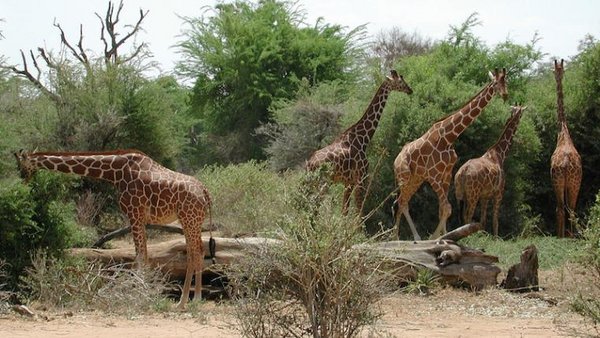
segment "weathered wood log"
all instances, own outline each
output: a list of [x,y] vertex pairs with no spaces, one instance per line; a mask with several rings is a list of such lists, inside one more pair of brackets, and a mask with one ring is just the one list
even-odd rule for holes
[[[92,248],[98,248],[102,247],[105,243],[113,239],[123,236],[131,232],[131,226],[126,226],[108,233],[100,237],[92,246]],[[146,229],[165,231],[166,232],[183,234],[183,230],[180,224],[176,223],[167,225],[147,224]],[[215,231],[217,230],[217,226],[214,223],[208,226],[204,225],[203,227],[203,231],[208,231],[210,226],[210,230]]]
[[[401,280],[409,280],[415,278],[417,270],[423,268],[430,269],[440,276],[441,280],[451,283],[461,283],[476,288],[498,284],[496,279],[500,269],[494,264],[498,262],[498,257],[485,254],[481,251],[465,247],[449,239],[440,239],[414,242],[410,241],[392,241],[357,245],[354,249],[373,251],[391,264],[385,264]],[[242,257],[258,252],[281,242],[273,239],[249,237],[247,238],[215,238],[216,246],[215,262],[219,265],[227,265],[236,262]],[[185,242],[183,238],[148,245],[149,260],[151,264],[161,267],[164,271],[168,271],[173,277],[181,278],[185,275],[186,263],[186,247]],[[107,263],[127,263],[135,261],[135,253],[132,245],[128,248],[112,249],[72,249],[71,254],[84,257],[91,260],[97,260]],[[460,238],[466,234],[470,234],[478,226],[469,224],[466,228],[454,233],[450,238]],[[219,274],[211,259],[207,257],[204,263],[206,274]],[[204,248],[208,248],[208,234],[204,234],[203,239]]]
[[539,291],[538,266],[539,268],[537,250],[536,246],[532,244],[523,249],[520,258],[520,263],[514,265],[509,268],[506,278],[501,282],[501,287],[511,291],[522,292]]

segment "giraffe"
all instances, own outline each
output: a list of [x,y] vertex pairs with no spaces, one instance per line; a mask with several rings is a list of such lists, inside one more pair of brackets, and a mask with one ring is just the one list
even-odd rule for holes
[[391,70],[390,73],[379,87],[363,115],[355,124],[351,126],[340,135],[330,144],[314,152],[306,163],[306,168],[312,171],[326,163],[331,163],[333,167],[333,182],[343,182],[344,187],[342,213],[347,214],[351,194],[354,190],[354,197],[357,210],[361,215],[363,210],[365,182],[368,172],[368,162],[366,152],[367,147],[375,132],[389,95],[392,90],[412,94],[412,90],[402,77],[396,70]]
[[145,228],[147,223],[167,224],[178,219],[181,223],[187,247],[187,267],[182,296],[177,306],[181,309],[185,308],[189,295],[192,277],[195,273],[195,288],[194,299],[201,299],[201,279],[203,267],[204,253],[201,236],[201,226],[207,213],[210,215],[211,200],[208,191],[202,183],[193,177],[172,171],[162,166],[140,151],[134,150],[120,150],[104,152],[37,152],[29,153],[22,150],[15,154],[22,178],[27,182],[37,169],[43,169],[79,175],[108,181],[117,187],[119,194],[119,206],[130,222],[136,253],[136,265],[148,264]]
[[460,135],[475,119],[493,98],[495,94],[500,94],[505,101],[508,95],[505,81],[506,73],[505,68],[500,72],[496,69],[493,75],[490,71],[491,82],[487,85],[464,106],[456,112],[436,122],[419,138],[404,145],[394,162],[395,177],[399,191],[396,202],[398,209],[395,215],[394,227],[397,227],[399,238],[401,216],[404,215],[408,222],[415,241],[421,239],[416,229],[409,212],[409,201],[422,184],[427,181],[438,196],[439,208],[439,223],[431,238],[438,237],[446,232],[446,222],[452,211],[447,195],[451,181],[452,170],[457,158],[453,144]]
[[[564,59],[560,63],[554,60],[554,73],[556,82],[557,102],[558,128],[557,142],[555,150],[551,158],[551,178],[557,201],[556,213],[557,221],[557,237],[565,237],[565,209],[567,209],[570,216],[574,212],[582,179],[582,165],[581,158],[570,136],[564,112],[562,81],[564,70]],[[573,234],[573,221],[570,219],[570,230]]]
[[503,195],[505,183],[505,174],[503,168],[503,164],[511,145],[514,134],[519,124],[522,114],[526,107],[516,105],[511,108],[511,115],[506,122],[503,132],[496,143],[485,152],[483,156],[469,160],[460,167],[455,176],[454,182],[455,186],[455,195],[457,200],[462,207],[465,201],[467,206],[462,210],[462,214],[464,223],[470,223],[472,219],[477,203],[481,200],[480,207],[481,216],[480,221],[485,228],[488,200],[493,199],[493,232],[494,236],[498,237],[498,214]]

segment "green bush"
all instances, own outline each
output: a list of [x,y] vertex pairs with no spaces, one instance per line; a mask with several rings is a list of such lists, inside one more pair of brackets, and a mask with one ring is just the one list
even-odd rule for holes
[[255,337],[287,336],[340,337],[356,337],[365,325],[373,324],[381,314],[376,307],[377,301],[385,295],[396,280],[378,268],[386,262],[369,250],[361,250],[358,244],[369,242],[365,237],[361,221],[356,218],[340,216],[337,199],[328,194],[328,182],[320,172],[308,173],[297,191],[286,198],[290,211],[277,224],[280,243],[261,248],[258,252],[250,253],[240,264],[233,267],[227,274],[230,278],[236,304],[236,314],[243,335]]
[[212,211],[213,221],[219,224],[225,235],[262,232],[274,229],[278,220],[289,212],[288,207],[285,202],[286,195],[297,185],[299,174],[288,172],[281,174],[275,173],[268,169],[266,163],[251,161],[241,164],[224,166],[209,166],[200,171],[197,176],[207,187],[213,200]]
[[76,245],[81,245],[90,241],[91,236],[78,229],[73,219],[74,211],[73,204],[64,202],[68,193],[67,187],[70,181],[68,177],[40,171],[34,178],[29,185],[13,180],[6,180],[0,184],[0,256],[9,264],[6,287],[14,290],[17,286],[18,278],[23,272],[24,268],[30,265],[32,256],[36,251],[43,249],[47,251],[50,256],[59,255],[63,249]]
[[[596,201],[590,210],[587,229],[584,230],[583,235],[584,244],[581,259],[581,263],[587,271],[591,271],[591,281],[595,288],[596,294],[600,293],[600,192],[596,196]],[[595,325],[600,324],[600,301],[596,296],[589,297],[580,293],[573,301],[571,305],[574,310],[584,316],[592,320]]]

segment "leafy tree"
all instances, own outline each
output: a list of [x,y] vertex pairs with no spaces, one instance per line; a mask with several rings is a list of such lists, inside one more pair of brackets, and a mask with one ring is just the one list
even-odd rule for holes
[[305,26],[303,11],[292,2],[271,0],[264,0],[254,4],[248,1],[240,1],[208,7],[200,18],[188,17],[184,19],[189,28],[184,32],[185,40],[179,43],[183,59],[178,65],[178,72],[194,81],[191,103],[191,111],[200,121],[197,128],[201,135],[201,143],[198,148],[205,162],[238,162],[253,158],[264,158],[262,147],[267,143],[265,137],[254,132],[256,128],[272,119],[269,107],[276,100],[294,98],[303,78],[313,85],[323,81],[338,79],[342,81],[352,80],[356,66],[354,61],[360,49],[356,47],[364,31],[363,26],[347,32],[340,26],[327,24],[319,19],[314,26]]

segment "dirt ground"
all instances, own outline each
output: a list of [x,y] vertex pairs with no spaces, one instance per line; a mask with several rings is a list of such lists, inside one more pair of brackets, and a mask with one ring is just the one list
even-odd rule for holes
[[[429,297],[399,293],[388,297],[378,304],[385,314],[377,324],[364,330],[360,336],[367,337],[592,337],[600,335],[600,328],[594,328],[591,323],[569,309],[569,302],[575,290],[586,289],[578,272],[573,278],[573,271],[540,272],[540,282],[545,288],[540,292],[528,294],[513,294],[497,289],[490,289],[477,292],[447,288],[438,288]],[[32,309],[35,314],[32,318],[12,313],[0,315],[0,337],[242,337],[236,329],[232,305],[218,304],[207,300],[194,311],[185,313],[175,312],[127,317],[101,313],[64,313]]]

